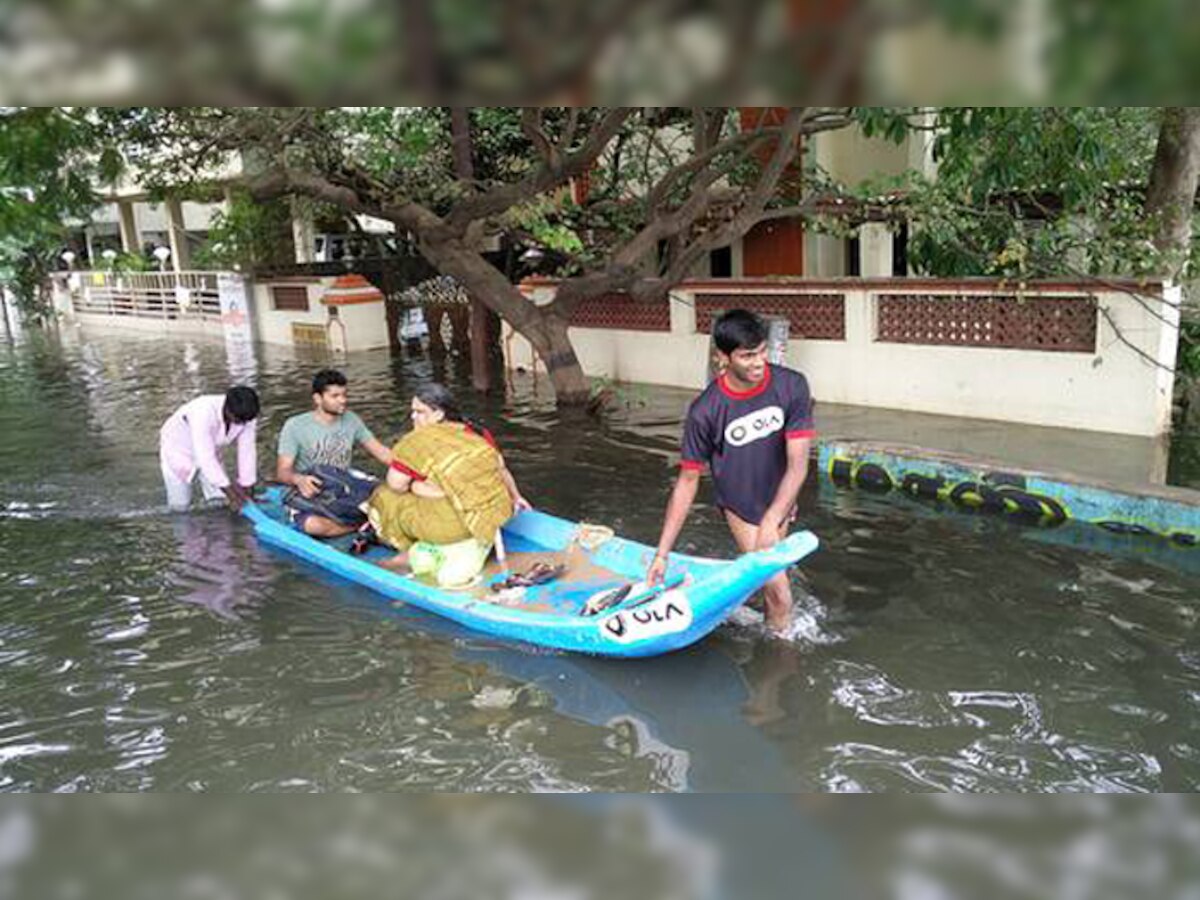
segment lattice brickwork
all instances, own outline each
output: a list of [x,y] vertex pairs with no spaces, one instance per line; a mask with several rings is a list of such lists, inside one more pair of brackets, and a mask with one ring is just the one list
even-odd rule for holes
[[1010,295],[921,295],[883,294],[878,297],[877,340],[883,342],[952,346],[985,347],[1066,352],[1094,352],[1097,332],[1097,305],[1094,296],[1016,298]]
[[748,309],[761,315],[786,318],[789,323],[789,339],[833,340],[838,341],[845,340],[845,313],[844,294],[795,293],[791,294],[697,294],[695,299],[696,332],[710,334],[714,317],[721,311],[736,308]]
[[648,302],[637,302],[627,295],[613,293],[582,301],[573,312],[569,323],[572,327],[660,332],[670,332],[670,310],[668,301]]

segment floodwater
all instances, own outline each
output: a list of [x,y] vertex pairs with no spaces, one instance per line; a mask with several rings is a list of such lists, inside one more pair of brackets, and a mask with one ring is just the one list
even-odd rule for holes
[[[727,626],[700,645],[665,658],[621,663],[546,653],[481,637],[424,613],[393,605],[258,545],[247,523],[220,510],[168,516],[159,478],[156,431],[176,405],[199,393],[221,391],[235,378],[255,383],[264,402],[259,468],[268,474],[282,419],[307,407],[310,374],[329,359],[270,348],[231,357],[221,342],[107,335],[66,328],[0,346],[0,791],[406,791],[1191,792],[1200,788],[1200,573],[1136,551],[1107,553],[1011,523],[815,486],[804,494],[801,517],[822,539],[822,549],[792,575],[800,606],[790,640],[769,639],[752,620]],[[460,390],[468,408],[494,431],[526,496],[548,512],[610,526],[634,539],[654,541],[670,485],[687,392],[630,386],[600,419],[556,413],[545,388],[524,378],[503,394],[481,399],[469,393],[462,362],[372,352],[345,359],[354,407],[385,441],[403,428],[413,386],[436,375]],[[706,491],[680,542],[685,551],[727,556],[732,544]]]

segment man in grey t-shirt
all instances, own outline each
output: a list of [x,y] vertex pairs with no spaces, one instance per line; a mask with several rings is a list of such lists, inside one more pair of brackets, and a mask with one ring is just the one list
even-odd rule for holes
[[[320,492],[321,482],[310,473],[316,465],[329,465],[344,469],[350,467],[355,444],[359,444],[373,457],[386,466],[392,461],[390,451],[373,434],[355,413],[348,411],[347,379],[340,371],[325,368],[315,374],[312,385],[313,411],[291,417],[284,423],[279,439],[276,478],[279,482],[292,486],[305,498],[311,498]],[[305,533],[319,537],[335,537],[352,532],[355,527],[313,514],[308,514],[299,518],[297,523]]]

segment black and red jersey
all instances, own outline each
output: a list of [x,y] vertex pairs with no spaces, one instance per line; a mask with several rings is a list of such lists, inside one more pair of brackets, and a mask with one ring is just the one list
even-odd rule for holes
[[747,391],[737,391],[730,386],[723,375],[714,380],[689,407],[683,439],[681,467],[701,469],[708,464],[714,479],[718,505],[752,524],[758,524],[774,499],[787,468],[787,441],[815,437],[812,413],[812,400],[804,374],[780,366],[768,365],[762,383]]

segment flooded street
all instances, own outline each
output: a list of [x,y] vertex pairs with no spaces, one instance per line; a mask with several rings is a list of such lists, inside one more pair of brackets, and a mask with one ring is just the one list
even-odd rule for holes
[[[768,640],[754,624],[729,625],[689,651],[654,660],[618,662],[551,654],[486,639],[419,611],[396,606],[258,545],[248,523],[219,510],[167,515],[156,455],[160,423],[185,399],[245,380],[261,393],[259,474],[272,472],[278,431],[287,415],[308,409],[311,373],[331,360],[270,347],[232,363],[221,342],[102,334],[74,329],[24,335],[0,349],[0,789],[7,791],[1196,791],[1200,785],[1200,574],[1145,557],[1101,555],[1008,523],[811,486],[800,513],[823,547],[791,577],[800,602],[792,640]],[[599,418],[560,415],[547,389],[523,376],[505,394],[473,396],[463,363],[377,352],[345,359],[353,407],[385,443],[405,427],[412,388],[426,378],[444,379],[497,438],[526,497],[551,514],[608,525],[633,540],[655,541],[672,478],[688,391],[618,387],[615,405]],[[733,544],[705,488],[677,549],[727,557]],[[1193,472],[1191,457],[1181,457],[1175,471]]]

